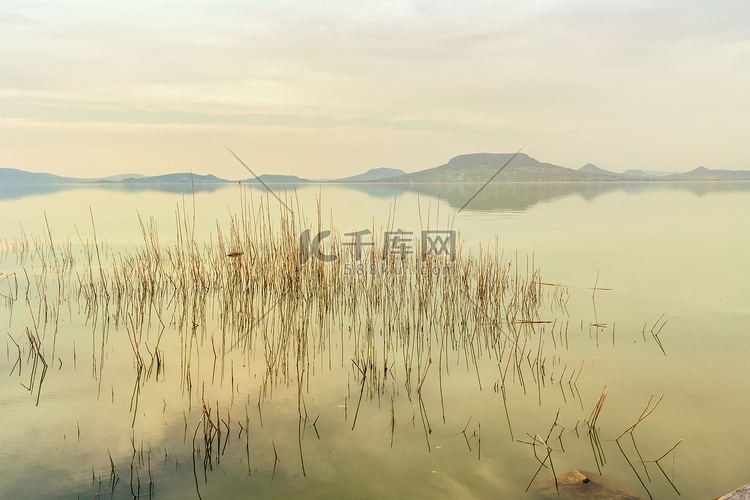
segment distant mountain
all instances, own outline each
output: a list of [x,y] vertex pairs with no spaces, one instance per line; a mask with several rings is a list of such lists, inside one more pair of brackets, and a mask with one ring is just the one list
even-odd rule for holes
[[[377,168],[361,174],[331,181],[311,180],[292,175],[262,174],[259,179],[268,184],[284,184],[288,185],[321,182],[374,182],[397,183],[440,182],[485,182],[493,178],[499,182],[588,182],[611,181],[750,181],[750,171],[713,170],[701,167],[686,173],[670,174],[637,170],[629,170],[621,174],[605,170],[589,163],[577,170],[541,162],[525,154],[519,154],[504,168],[505,164],[512,158],[513,154],[474,153],[457,156],[444,165],[412,173],[406,173],[400,169]],[[123,174],[100,178],[82,178],[68,177],[45,173],[29,172],[11,168],[0,168],[0,186],[37,185],[69,185],[80,184],[122,186],[126,190],[150,189],[188,191],[197,191],[196,185],[203,185],[205,189],[218,189],[218,185],[236,182],[211,175],[202,175],[187,173],[178,173],[154,176],[146,176],[139,174]],[[260,184],[257,178],[249,178],[240,182]]]
[[0,182],[7,183],[74,183],[83,182],[83,180],[77,178],[60,176],[52,174],[45,173],[29,172],[11,168],[0,168]]
[[330,182],[358,182],[375,181],[394,177],[407,174],[403,170],[390,168],[382,167],[371,169],[365,173],[353,176],[337,179]]
[[253,183],[259,183],[258,179],[266,183],[281,184],[295,184],[315,182],[310,180],[291,175],[281,175],[267,174],[263,174],[257,177],[259,178],[249,178],[242,181],[242,182]]
[[638,169],[629,169],[622,173],[623,176],[634,177],[639,178],[652,179],[669,175],[673,175],[673,172],[645,171]]
[[155,176],[135,178],[129,178],[118,181],[117,183],[144,184],[189,184],[194,183],[228,183],[233,182],[210,175],[200,175],[188,173],[173,173],[175,174],[170,174]]
[[701,166],[689,172],[670,175],[658,178],[659,180],[670,181],[745,181],[750,180],[750,171],[742,170],[735,171],[725,170],[712,170]]
[[[170,184],[220,184],[236,182],[211,175],[200,175],[187,172],[153,176],[145,176],[141,174],[122,174],[98,178],[83,178],[65,177],[52,174],[29,172],[8,168],[0,168],[0,182],[7,184],[25,183],[70,184],[76,183],[125,185]],[[308,180],[289,175],[264,175],[259,176],[265,183],[282,183],[287,184],[312,182]],[[258,179],[250,178],[242,182],[257,183]]]
[[623,177],[625,174],[620,174],[602,169],[591,163],[588,163],[582,167],[577,171],[584,172],[599,175],[612,176]]
[[118,182],[123,180],[144,178],[148,176],[140,174],[136,174],[121,174],[104,177],[92,179],[88,179],[91,181],[103,181]]
[[[451,159],[447,164],[410,174],[402,175],[383,180],[385,182],[485,182],[492,178],[514,155],[509,153],[476,153],[457,156]],[[627,180],[618,175],[595,173],[570,169],[547,163],[542,163],[521,152],[495,177],[495,181],[516,182],[550,182],[571,181],[575,182],[616,181]]]
[[[60,176],[54,174],[31,172],[9,168],[0,168],[0,182],[7,183],[15,183],[34,184],[41,183],[48,184],[99,183],[114,183],[124,181],[148,182],[148,179],[156,179],[139,174],[121,174],[97,178],[84,178]],[[191,175],[189,174],[171,174],[174,175]]]

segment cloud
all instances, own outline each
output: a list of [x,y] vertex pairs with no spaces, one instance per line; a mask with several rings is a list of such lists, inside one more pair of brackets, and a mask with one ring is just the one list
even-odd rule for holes
[[[748,18],[750,6],[728,2],[706,5],[700,2],[600,2],[567,0],[535,2],[467,2],[459,8],[452,2],[224,2],[196,5],[173,2],[100,3],[68,2],[64,4],[12,2],[1,21],[0,48],[0,106],[4,118],[43,123],[190,123],[308,128],[312,131],[336,127],[386,130],[393,137],[405,129],[421,131],[430,142],[449,133],[462,154],[494,134],[498,150],[511,142],[537,144],[554,162],[580,164],[596,159],[608,168],[627,168],[650,152],[636,145],[651,137],[663,137],[662,146],[675,147],[671,168],[686,169],[691,156],[680,150],[676,134],[704,155],[706,165],[717,148],[744,160],[750,157],[731,142],[749,130],[744,117],[750,109],[741,84],[750,77],[748,37],[742,20]],[[720,123],[722,131],[706,130],[706,123]],[[351,134],[352,140],[363,140],[364,133]]]

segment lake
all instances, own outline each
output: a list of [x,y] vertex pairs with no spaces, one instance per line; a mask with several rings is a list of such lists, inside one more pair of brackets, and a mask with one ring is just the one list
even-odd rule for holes
[[[72,498],[152,496],[158,498],[288,497],[539,498],[542,481],[576,468],[599,473],[643,498],[715,498],[750,481],[749,429],[750,347],[750,183],[586,183],[490,184],[471,200],[482,184],[341,184],[270,186],[282,201],[255,186],[219,185],[144,190],[85,186],[0,186],[0,319],[7,333],[0,401],[0,489],[6,497]],[[423,258],[425,230],[456,238],[456,251]],[[361,232],[362,255],[356,260],[355,233]],[[321,246],[299,238],[306,228]],[[300,245],[307,250],[307,263],[297,260]]]

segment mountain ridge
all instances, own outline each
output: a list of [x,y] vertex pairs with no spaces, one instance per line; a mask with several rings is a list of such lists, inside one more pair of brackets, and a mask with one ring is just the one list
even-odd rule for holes
[[380,167],[371,169],[364,173],[348,177],[336,179],[329,182],[370,182],[382,180],[406,174],[406,172],[400,169],[396,169],[384,167]]
[[659,180],[670,181],[746,181],[750,180],[750,171],[744,170],[723,170],[719,169],[715,170],[701,166],[689,172],[673,174],[659,178]]
[[220,178],[211,174],[203,175],[185,172],[152,176],[145,176],[141,174],[122,174],[99,178],[76,178],[47,173],[32,172],[11,168],[0,168],[0,184],[52,184],[131,185],[188,184],[211,185],[241,182],[249,183],[290,184],[350,182],[393,183],[436,182],[486,182],[493,180],[500,182],[603,182],[618,181],[622,182],[687,181],[750,181],[750,170],[712,170],[702,166],[688,172],[668,174],[664,172],[652,172],[632,169],[621,173],[612,172],[588,163],[577,170],[539,161],[523,153],[470,153],[453,157],[445,164],[411,173],[385,167],[371,169],[361,174],[330,180],[312,180],[292,175],[272,174],[263,174],[257,178],[248,178],[237,181]]
[[601,173],[594,173],[571,169],[539,161],[523,153],[472,153],[457,156],[450,159],[448,163],[432,168],[388,179],[383,182],[486,182],[492,180],[511,182],[586,182],[624,180],[620,176]]
[[577,170],[580,172],[584,172],[592,174],[613,176],[620,177],[627,177],[626,175],[602,169],[591,163],[587,163],[582,167]]

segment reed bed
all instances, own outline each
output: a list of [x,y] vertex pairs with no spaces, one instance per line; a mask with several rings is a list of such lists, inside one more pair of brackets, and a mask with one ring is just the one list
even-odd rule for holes
[[[416,242],[412,254],[393,254],[378,234],[394,230],[395,208],[385,228],[370,227],[373,243],[358,254],[350,238],[336,230],[333,221],[324,225],[320,205],[311,222],[305,216],[294,194],[283,194],[283,207],[266,195],[258,200],[241,188],[242,209],[207,237],[195,238],[195,213],[178,204],[174,214],[175,242],[164,246],[156,221],[137,214],[143,240],[132,252],[114,251],[97,234],[93,212],[88,229],[77,232],[77,242],[55,240],[47,222],[44,237],[22,236],[0,242],[0,257],[18,268],[14,273],[0,275],[0,291],[11,314],[16,304],[26,301],[33,327],[24,329],[33,363],[29,387],[37,383],[37,404],[50,359],[54,363],[60,313],[79,314],[91,329],[92,376],[101,383],[111,335],[126,335],[132,352],[134,383],[130,400],[131,428],[136,427],[141,389],[149,380],[163,380],[166,366],[179,371],[180,389],[186,399],[185,436],[193,428],[192,453],[196,488],[200,494],[197,468],[202,468],[204,483],[229,446],[232,422],[238,423],[238,440],[244,432],[249,474],[251,444],[247,394],[239,394],[251,373],[258,374],[258,422],[263,426],[263,405],[279,386],[295,389],[299,423],[297,433],[301,471],[306,476],[303,446],[306,428],[312,427],[319,440],[318,417],[310,418],[306,401],[316,371],[347,368],[351,387],[344,399],[346,424],[355,432],[363,402],[390,398],[389,425],[392,445],[397,419],[393,397],[402,391],[419,411],[428,453],[432,428],[423,396],[427,391],[439,394],[444,424],[443,378],[456,368],[473,372],[478,391],[490,386],[500,395],[511,441],[514,437],[506,394],[512,386],[537,397],[540,406],[544,387],[555,385],[580,402],[577,383],[584,366],[569,370],[557,353],[568,350],[568,287],[545,282],[532,257],[519,261],[518,255],[506,257],[499,244],[470,249],[458,242],[454,255],[431,255]],[[134,496],[141,494],[140,478],[148,476],[148,495],[155,491],[149,451],[137,453],[134,438],[129,485]],[[605,389],[586,422],[598,467],[605,462],[596,424],[607,394]],[[546,438],[530,435],[540,469],[552,464],[552,431],[559,426],[559,412]],[[228,383],[230,397],[224,409],[204,389]],[[308,237],[328,231],[320,246],[321,255],[337,256],[326,262],[310,251]],[[114,459],[109,455],[111,487],[120,479]],[[477,440],[477,459],[482,460],[480,426],[471,436]],[[163,340],[180,345],[178,353],[163,350]],[[9,333],[18,351],[18,370],[20,375],[22,345]],[[663,325],[660,318],[651,330],[656,340]],[[273,442],[273,475],[280,459]],[[592,324],[598,331],[607,326],[596,318]],[[490,365],[497,371],[489,374],[479,367]],[[340,357],[333,359],[334,345],[339,345]],[[556,438],[562,444],[562,429]]]
[[[177,233],[175,246],[161,246],[155,220],[140,220],[144,244],[132,254],[109,254],[105,244],[98,241],[92,213],[92,240],[79,238],[81,251],[76,255],[71,244],[54,245],[50,230],[46,241],[24,238],[3,243],[6,250],[16,254],[18,264],[41,263],[36,279],[28,279],[25,301],[38,304],[37,319],[55,325],[62,299],[68,290],[92,326],[103,324],[103,328],[127,326],[138,365],[144,364],[143,355],[137,348],[144,328],[174,328],[187,337],[180,365],[187,370],[194,341],[202,344],[209,339],[206,324],[215,319],[222,330],[209,338],[217,358],[224,366],[229,353],[261,350],[267,366],[267,382],[296,378],[292,366],[303,376],[310,356],[323,351],[333,324],[350,323],[354,349],[352,364],[372,391],[384,381],[388,365],[400,358],[410,391],[421,387],[434,354],[442,371],[451,350],[463,350],[472,365],[480,355],[496,358],[503,375],[525,383],[522,361],[529,361],[537,384],[542,384],[546,374],[543,345],[531,340],[538,337],[545,291],[553,307],[564,300],[564,288],[552,288],[542,283],[538,269],[519,269],[517,263],[480,248],[478,255],[464,254],[461,246],[452,258],[424,256],[418,246],[410,257],[388,255],[382,243],[366,250],[357,262],[343,239],[335,230],[322,251],[340,257],[332,262],[300,259],[300,235],[310,226],[303,217],[281,209],[276,222],[271,223],[272,206],[268,200],[256,206],[250,202],[239,216],[231,216],[227,230],[217,226],[216,238],[207,243],[196,242],[192,219],[179,205],[175,214]],[[9,297],[18,297],[8,276]],[[270,329],[281,334],[262,335]],[[322,230],[320,212],[316,227]],[[59,286],[49,291],[51,281]],[[257,328],[261,323],[272,328]]]

